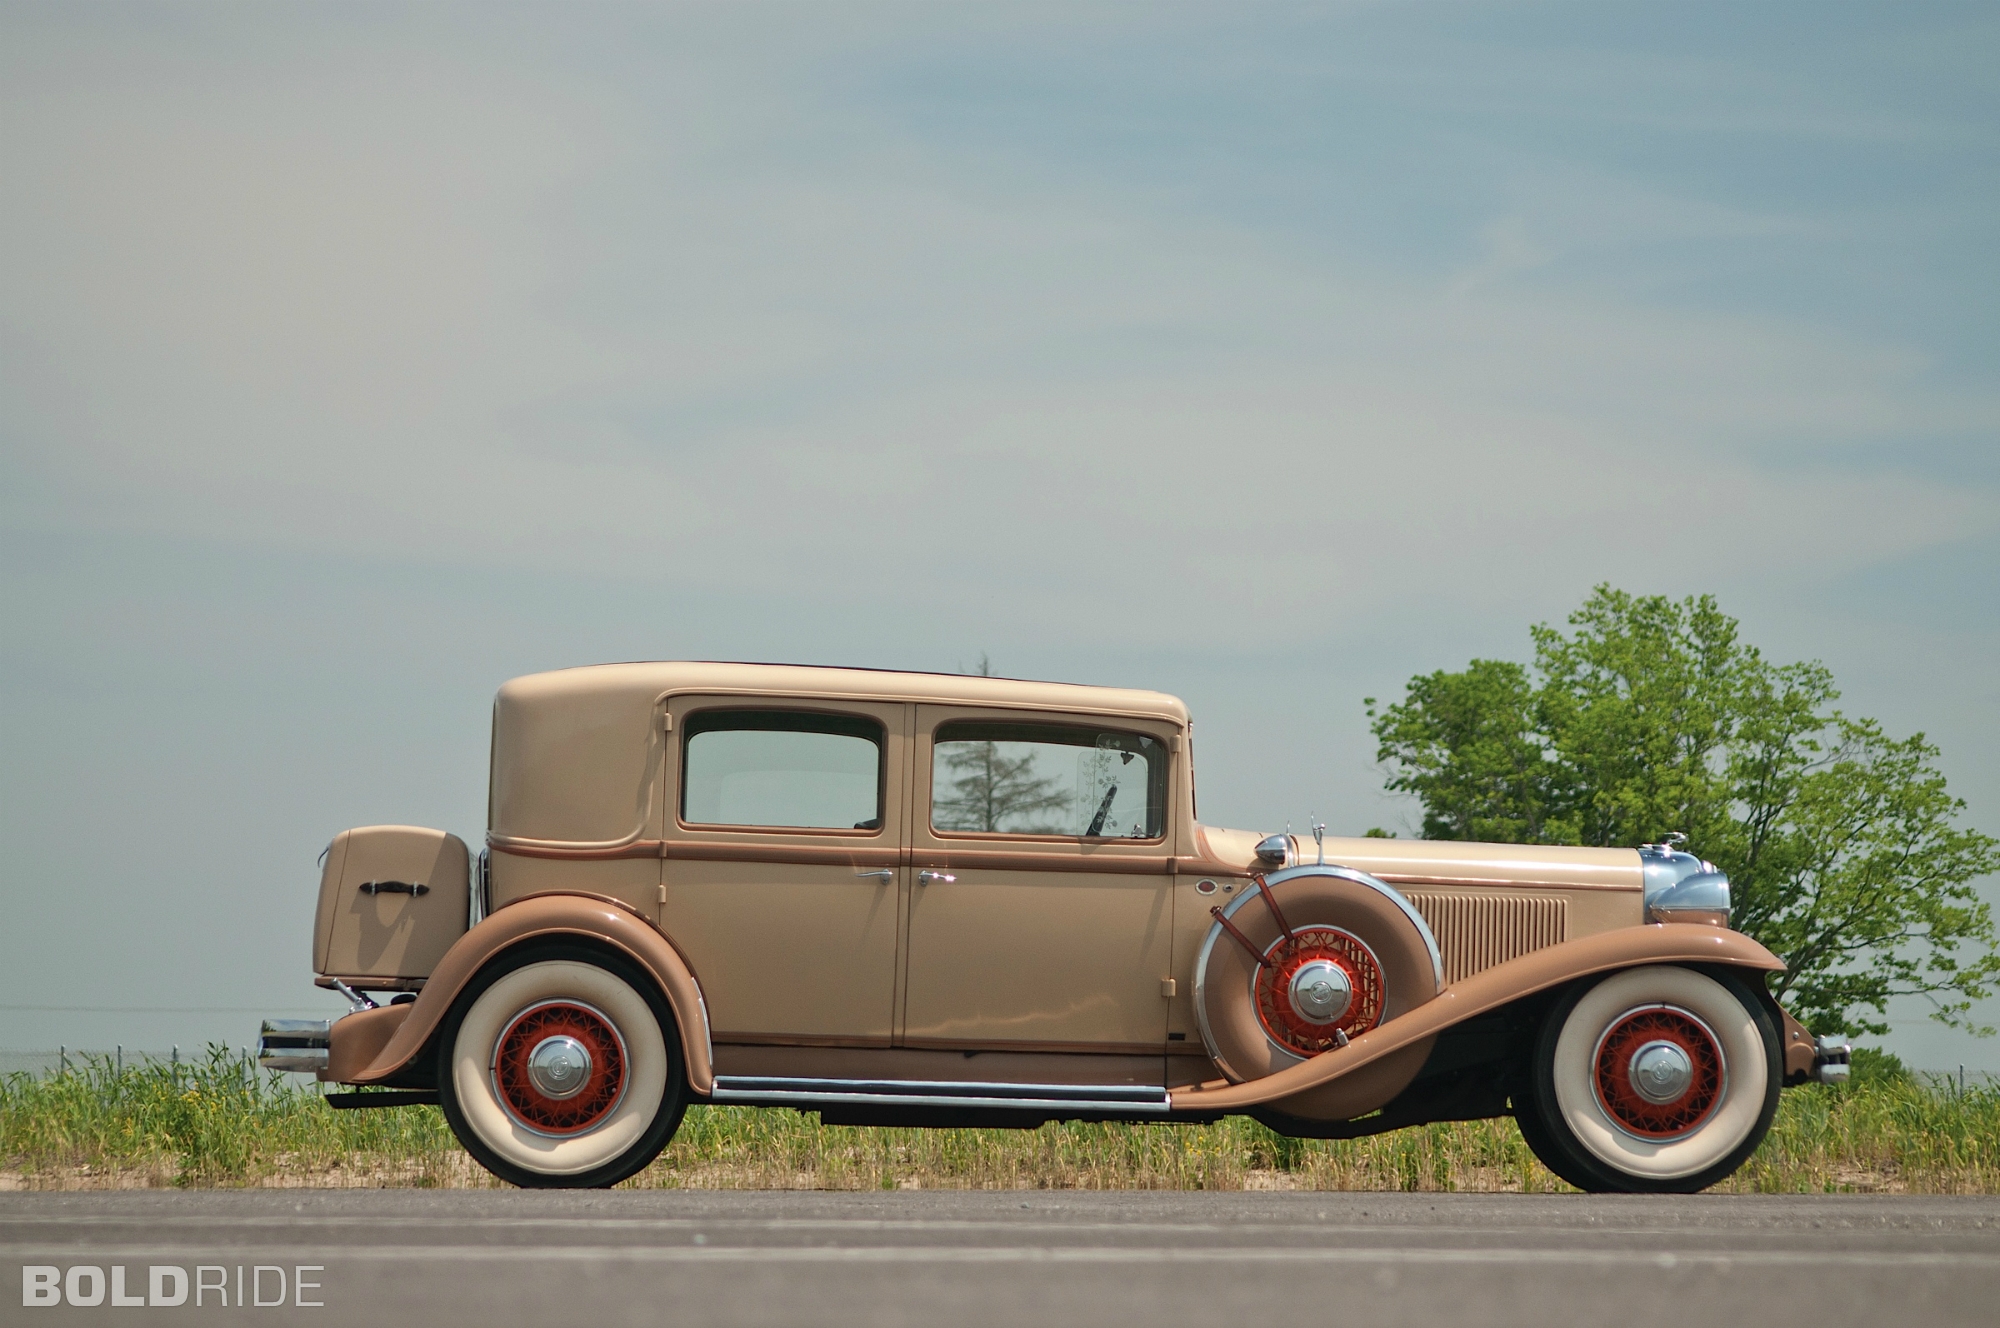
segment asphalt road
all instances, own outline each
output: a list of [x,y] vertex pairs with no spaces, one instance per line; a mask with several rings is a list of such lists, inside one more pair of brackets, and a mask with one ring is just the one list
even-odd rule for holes
[[[2000,1199],[1734,1196],[1655,1199],[1564,1196],[1241,1193],[829,1193],[264,1191],[0,1195],[0,1323],[327,1321],[447,1325],[943,1325],[947,1328],[1234,1324],[1279,1326],[1605,1323],[1705,1328],[1727,1324],[2000,1324]],[[228,1309],[213,1290],[179,1308],[26,1307],[17,1295],[23,1265],[57,1268],[87,1300],[96,1284],[71,1268],[125,1268],[126,1294],[144,1296],[153,1265],[228,1284]],[[238,1266],[249,1298],[261,1264],[263,1300],[277,1299],[279,1269],[287,1281],[285,1309],[234,1304]],[[296,1308],[298,1268],[307,1265],[305,1298],[325,1307]]]

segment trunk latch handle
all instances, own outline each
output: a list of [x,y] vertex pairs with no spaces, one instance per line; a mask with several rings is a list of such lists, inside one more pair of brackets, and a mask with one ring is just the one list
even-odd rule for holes
[[392,880],[363,882],[358,888],[360,893],[367,895],[392,894],[405,894],[416,897],[429,893],[429,887],[423,883],[414,883]]

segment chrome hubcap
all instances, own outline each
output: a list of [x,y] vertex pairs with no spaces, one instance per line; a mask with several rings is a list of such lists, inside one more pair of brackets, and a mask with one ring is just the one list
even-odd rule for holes
[[1323,1025],[1336,1022],[1347,1013],[1352,999],[1352,988],[1348,976],[1338,965],[1326,960],[1315,960],[1300,967],[1291,980],[1289,991],[1291,1004],[1300,1017],[1312,1024]]
[[1691,1058],[1684,1049],[1672,1041],[1656,1040],[1645,1043],[1633,1054],[1629,1063],[1628,1077],[1634,1090],[1647,1101],[1662,1106],[1677,1101],[1687,1093],[1693,1080],[1694,1068]]
[[547,1038],[535,1046],[528,1056],[527,1065],[528,1076],[537,1091],[550,1099],[561,1100],[576,1096],[589,1082],[592,1065],[588,1050],[576,1039],[563,1034]]

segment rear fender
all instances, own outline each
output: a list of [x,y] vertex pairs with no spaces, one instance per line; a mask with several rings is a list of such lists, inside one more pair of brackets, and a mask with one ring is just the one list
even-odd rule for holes
[[585,939],[609,946],[634,961],[657,982],[678,1022],[688,1084],[693,1093],[706,1096],[713,1086],[711,1032],[701,990],[689,964],[663,933],[624,903],[599,895],[559,892],[527,896],[505,906],[465,933],[440,960],[413,1004],[363,1012],[335,1022],[330,1035],[329,1066],[323,1077],[345,1083],[374,1084],[392,1080],[430,1043],[461,991],[491,959],[503,952],[538,939]]
[[1287,1100],[1306,1094],[1462,1022],[1527,997],[1591,975],[1649,964],[1689,964],[1730,967],[1757,972],[1783,971],[1784,964],[1766,948],[1738,932],[1697,924],[1654,924],[1622,928],[1541,949],[1479,972],[1444,989],[1433,999],[1335,1049],[1269,1075],[1243,1083],[1174,1090],[1169,1096],[1174,1112],[1237,1111],[1270,1103],[1282,1111]]

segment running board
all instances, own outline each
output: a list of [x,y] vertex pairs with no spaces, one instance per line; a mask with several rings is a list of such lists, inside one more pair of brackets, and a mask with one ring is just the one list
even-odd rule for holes
[[865,1080],[717,1075],[710,1096],[711,1101],[794,1105],[863,1103],[890,1106],[928,1106],[958,1108],[989,1108],[1043,1111],[1165,1114],[1171,1109],[1166,1088],[1157,1086],[1031,1084],[898,1080]]
[[439,1092],[433,1090],[375,1090],[356,1092],[329,1092],[324,1094],[322,1100],[328,1108],[340,1110],[384,1108],[411,1105],[437,1105],[440,1100]]

